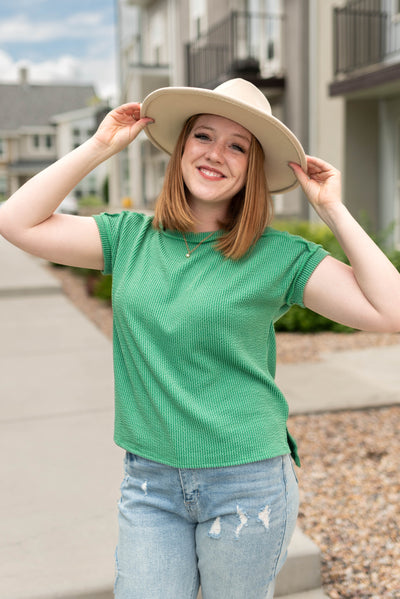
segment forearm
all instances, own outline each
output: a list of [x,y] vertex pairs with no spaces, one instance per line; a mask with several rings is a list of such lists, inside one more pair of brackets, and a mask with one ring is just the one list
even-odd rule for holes
[[112,155],[111,150],[105,145],[98,142],[95,138],[92,138],[32,178],[13,194],[2,207],[0,211],[0,233],[6,237],[34,227],[48,219],[63,200],[81,180],[103,161]]
[[400,274],[383,253],[352,216],[343,204],[337,203],[319,210],[319,214],[330,228],[339,242],[350,262],[355,280],[365,297],[381,317],[400,324]]

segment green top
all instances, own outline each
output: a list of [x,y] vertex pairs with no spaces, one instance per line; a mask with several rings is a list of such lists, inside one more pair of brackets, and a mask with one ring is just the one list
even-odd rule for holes
[[[296,447],[286,428],[289,407],[274,380],[276,360],[275,336],[273,324],[293,303],[302,305],[304,287],[313,270],[328,253],[320,247],[299,237],[267,228],[253,249],[237,262],[227,258],[213,248],[218,231],[198,247],[189,258],[182,235],[176,231],[153,229],[151,217],[130,212],[95,215],[103,246],[105,265],[104,272],[113,274],[115,409],[115,442],[126,450],[151,460],[182,468],[219,467],[247,463],[291,453],[299,464]],[[192,250],[208,233],[187,233],[185,238]]]

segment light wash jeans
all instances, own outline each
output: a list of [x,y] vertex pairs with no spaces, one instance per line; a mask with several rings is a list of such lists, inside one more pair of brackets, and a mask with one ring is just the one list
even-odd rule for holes
[[196,599],[200,582],[203,599],[269,599],[273,597],[275,579],[285,560],[289,542],[294,530],[298,511],[298,487],[290,456],[286,455],[258,462],[231,467],[198,469],[176,469],[127,453],[125,460],[126,475],[121,486],[121,499],[119,505],[119,539],[116,555],[115,599]]

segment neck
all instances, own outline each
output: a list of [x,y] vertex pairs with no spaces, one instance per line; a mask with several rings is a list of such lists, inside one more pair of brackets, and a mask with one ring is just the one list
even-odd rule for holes
[[222,227],[220,223],[224,221],[226,216],[226,207],[216,206],[199,207],[198,205],[191,205],[191,209],[195,223],[193,231],[196,232],[209,232],[218,230]]

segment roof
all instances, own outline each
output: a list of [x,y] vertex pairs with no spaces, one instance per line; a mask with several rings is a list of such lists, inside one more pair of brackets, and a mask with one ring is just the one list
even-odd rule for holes
[[93,85],[59,84],[44,84],[44,85],[24,83],[25,84],[0,84],[0,130],[12,131],[24,126],[41,126],[50,124],[52,116],[61,113],[86,107],[96,95]]

